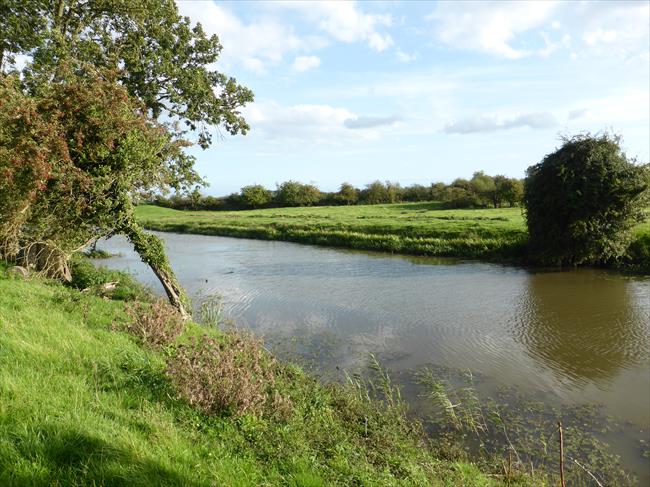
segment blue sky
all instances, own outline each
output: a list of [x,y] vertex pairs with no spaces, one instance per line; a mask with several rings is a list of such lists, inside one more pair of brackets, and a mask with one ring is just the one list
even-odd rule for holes
[[256,183],[270,187],[289,179],[316,183],[322,190],[335,190],[344,180],[360,186],[377,179],[422,184],[470,176],[476,170],[522,178],[526,168],[557,147],[559,135],[608,130],[622,135],[625,152],[646,163],[650,158],[650,33],[650,3],[646,1],[624,2],[458,2],[221,2],[179,0],[180,11],[219,37],[224,47],[218,68],[253,90],[256,101],[243,110],[252,128],[248,135],[218,138],[208,151],[195,150],[198,170],[211,184],[204,192],[219,195],[237,191],[242,186]]

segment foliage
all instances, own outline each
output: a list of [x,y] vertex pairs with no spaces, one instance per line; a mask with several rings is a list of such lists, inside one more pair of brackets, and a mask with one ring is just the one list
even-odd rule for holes
[[345,182],[341,184],[339,191],[336,194],[336,200],[342,204],[349,205],[356,204],[359,198],[358,191],[355,187],[350,184]]
[[[0,117],[5,117],[0,143],[0,168],[7,182],[0,189],[0,215],[3,225],[0,234],[6,258],[16,258],[18,249],[31,242],[42,242],[68,255],[81,248],[98,236],[108,234],[128,222],[131,212],[130,195],[136,190],[177,185],[185,162],[181,142],[175,142],[161,126],[148,119],[122,88],[104,77],[87,73],[82,77],[71,76],[59,83],[53,84],[38,97],[28,97],[19,89],[17,80],[12,77],[4,78],[0,95]],[[25,105],[29,111],[16,118],[12,112],[12,105]]]
[[364,204],[369,205],[403,202],[440,202],[447,208],[483,208],[491,206],[497,208],[507,204],[511,207],[519,205],[523,194],[523,184],[520,180],[498,175],[493,177],[478,171],[472,181],[457,180],[451,185],[437,183],[426,186],[418,184],[402,187],[398,183],[375,181],[361,190],[348,183],[343,183],[337,192],[324,192],[312,185],[306,185],[293,181],[288,181],[279,185],[277,191],[270,191],[259,185],[247,186],[238,192],[225,197],[182,195],[178,193],[168,198],[160,196],[147,200],[159,206],[184,210],[206,210],[229,211],[262,208],[299,206],[330,206]]
[[117,283],[116,287],[110,294],[111,299],[127,301],[145,301],[149,299],[149,292],[132,276],[124,272],[108,269],[104,267],[95,267],[88,259],[81,256],[75,255],[71,261],[71,270],[72,280],[68,285],[75,289],[82,290],[86,289],[95,290],[101,290],[102,285],[109,283]]
[[172,357],[168,361],[167,374],[179,395],[190,404],[208,414],[225,414],[237,417],[247,414],[259,415],[277,413],[288,414],[291,408],[289,399],[281,396],[276,390],[275,363],[265,352],[260,341],[243,332],[232,332],[218,339],[205,335],[198,337],[191,337],[188,343],[179,345]]
[[[8,42],[6,54],[30,54],[34,60],[25,70],[26,81],[34,93],[50,83],[53,75],[60,77],[59,67],[67,61],[82,65],[91,65],[100,71],[109,70],[118,72],[117,81],[126,88],[129,94],[144,104],[155,119],[164,114],[173,120],[182,122],[188,129],[199,132],[199,144],[204,147],[212,142],[208,126],[222,126],[232,134],[248,131],[248,126],[237,109],[252,100],[252,93],[224,74],[213,70],[222,48],[216,36],[207,36],[200,24],[192,26],[188,18],[180,16],[174,0],[117,0],[109,2],[75,2],[63,0],[53,2],[36,0],[29,9],[22,6],[23,2],[11,3],[7,9],[6,23],[20,30],[21,42]],[[27,29],[32,25],[39,25],[41,29]]]
[[[192,26],[189,19],[180,16],[174,0],[56,1],[37,0],[26,7],[13,0],[1,6],[3,37],[0,41],[0,126],[0,170],[10,183],[11,188],[0,187],[0,250],[5,258],[30,258],[29,251],[19,255],[21,248],[35,248],[37,267],[46,267],[45,273],[67,278],[66,257],[100,235],[125,232],[142,252],[151,241],[131,227],[134,195],[177,190],[187,191],[201,180],[193,168],[194,158],[183,153],[185,133],[194,132],[201,147],[208,148],[213,137],[209,127],[224,127],[230,134],[246,133],[249,128],[238,109],[252,99],[252,93],[227,76],[212,69],[222,49],[216,36],[208,37],[200,25]],[[166,260],[162,269],[152,268],[163,260],[151,258],[160,248],[147,249],[144,258],[160,279],[171,301],[184,314],[182,292]],[[6,75],[18,54],[31,58],[20,77]],[[196,188],[192,198],[201,197]],[[14,110],[23,105],[22,113]]]
[[629,160],[621,150],[618,137],[606,134],[595,136],[587,134],[563,139],[562,147],[545,157],[541,163],[528,168],[525,189],[526,220],[528,227],[532,252],[538,262],[555,265],[569,265],[592,264],[617,259],[624,255],[633,237],[632,228],[643,219],[645,208],[650,200],[650,165],[640,166]]
[[302,206],[310,206],[318,202],[320,198],[320,191],[314,185],[304,184],[290,180],[279,185],[276,192],[276,201],[279,206],[287,207]]
[[248,208],[256,208],[263,207],[270,203],[273,197],[272,193],[261,185],[249,185],[241,188],[241,192],[240,195],[243,202]]
[[145,345],[153,348],[160,349],[173,345],[177,338],[184,330],[185,324],[181,316],[176,309],[161,299],[159,299],[150,304],[145,304],[138,302],[127,305],[125,309],[128,318],[126,322],[123,326],[123,330],[133,335]]

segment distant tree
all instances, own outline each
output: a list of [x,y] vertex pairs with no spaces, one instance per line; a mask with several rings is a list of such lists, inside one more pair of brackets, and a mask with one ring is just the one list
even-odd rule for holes
[[359,194],[358,190],[350,184],[346,182],[341,184],[339,191],[335,194],[335,199],[342,204],[347,205],[352,205],[358,203]]
[[394,203],[398,202],[402,200],[402,189],[399,183],[396,182],[386,181],[385,185],[386,191],[386,203]]
[[472,178],[470,181],[470,188],[479,198],[484,206],[491,205],[496,209],[498,206],[498,197],[494,178],[481,171],[474,173]]
[[495,181],[497,196],[499,203],[506,202],[511,207],[515,206],[521,203],[523,199],[524,188],[522,180],[514,178],[507,178],[503,176],[495,176]]
[[200,191],[200,187],[198,185],[192,190],[194,191],[190,192],[188,196],[189,198],[190,207],[195,210],[196,210],[200,209],[201,199],[202,201],[202,196]]
[[473,191],[472,185],[469,180],[462,178],[457,178],[452,182],[451,187],[463,189],[467,191]]
[[257,208],[262,207],[270,203],[273,197],[272,192],[268,190],[261,185],[250,185],[241,188],[240,195],[241,195],[241,199],[246,206],[250,208]]
[[433,201],[442,201],[445,199],[445,195],[447,190],[447,184],[440,182],[431,184],[429,191],[430,191],[430,199]]
[[631,228],[644,217],[644,209],[648,203],[650,190],[650,165],[636,165],[634,160],[630,161],[621,150],[619,137],[606,134],[594,136],[587,134],[563,139],[563,144],[558,150],[546,156],[542,162],[528,168],[525,183],[524,201],[526,208],[526,217],[532,253],[539,263],[557,265],[576,265],[597,263],[620,257],[624,254],[631,239]]
[[431,201],[431,192],[429,187],[418,184],[413,184],[413,185],[406,187],[402,189],[402,200],[415,202],[420,201]]
[[388,202],[388,196],[386,188],[382,182],[377,180],[367,185],[363,193],[363,201],[367,204],[379,204]]
[[321,195],[320,191],[315,185],[305,184],[290,180],[279,185],[276,192],[276,201],[278,205],[283,207],[310,206],[316,204],[320,199]]

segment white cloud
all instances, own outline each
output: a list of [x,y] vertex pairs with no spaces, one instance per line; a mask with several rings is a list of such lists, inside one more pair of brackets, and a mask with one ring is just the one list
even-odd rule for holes
[[380,52],[385,50],[393,45],[393,38],[388,34],[379,31],[383,27],[389,27],[393,24],[392,17],[387,14],[372,14],[361,11],[356,2],[340,1],[311,1],[307,2],[297,1],[287,1],[283,2],[273,2],[270,6],[298,11],[306,20],[317,25],[319,29],[325,32],[336,40],[347,43],[364,42],[372,49]]
[[270,19],[256,21],[247,24],[243,22],[229,10],[210,1],[183,1],[178,3],[178,7],[181,14],[189,17],[194,22],[200,22],[208,34],[217,34],[223,46],[223,50],[220,60],[227,65],[240,63],[248,69],[257,72],[262,72],[270,65],[278,65],[286,54],[309,50],[323,45],[322,39],[312,38],[302,38],[296,35],[292,28]]
[[440,2],[428,19],[435,22],[438,39],[453,48],[476,50],[511,59],[516,59],[532,54],[532,50],[514,46],[513,42],[517,34],[523,33],[540,26],[549,19],[558,2],[546,1],[544,2],[515,2],[511,3],[495,2]]
[[295,58],[292,68],[295,72],[304,72],[308,70],[316,68],[320,66],[321,62],[320,58],[316,56],[299,56]]
[[588,114],[588,110],[585,108],[579,108],[570,111],[568,116],[569,120],[574,120],[582,118],[586,115]]
[[540,129],[549,128],[557,125],[557,120],[550,112],[536,112],[534,113],[528,113],[505,119],[490,115],[480,115],[476,117],[460,120],[452,123],[445,126],[444,131],[449,134],[464,134],[484,132],[490,132],[521,127],[528,127],[534,129]]
[[252,133],[272,141],[290,140],[305,144],[323,144],[334,145],[362,140],[375,140],[380,136],[379,127],[390,127],[401,119],[397,116],[385,117],[375,117],[359,115],[345,108],[327,105],[305,104],[286,106],[272,101],[252,103],[243,110],[245,116],[252,128]]
[[360,129],[373,128],[381,126],[388,126],[393,125],[401,120],[401,117],[393,115],[393,116],[384,117],[370,116],[359,116],[345,120],[343,125],[347,128],[352,129]]
[[644,124],[647,126],[650,121],[650,113],[648,109],[650,105],[650,94],[648,90],[634,89],[630,89],[626,91],[599,98],[586,99],[579,101],[579,107],[572,111],[572,113],[582,109],[586,110],[581,114],[580,119],[584,121],[594,123],[603,126],[614,124],[618,125],[636,123]]
[[648,44],[650,40],[650,2],[588,2],[574,6],[574,11],[571,17],[580,21],[574,20],[575,24],[568,26],[581,31],[581,38],[584,43],[582,55],[594,55],[613,54],[623,57],[634,57],[639,56],[648,59]]
[[403,63],[408,63],[413,61],[417,59],[417,53],[412,53],[412,54],[405,52],[400,49],[397,49],[396,55],[398,60]]
[[477,51],[510,59],[516,59],[531,55],[548,56],[556,51],[572,48],[571,58],[602,56],[611,54],[626,58],[639,57],[647,61],[650,32],[650,3],[635,1],[529,2],[512,2],[440,2],[428,19],[434,22],[435,34],[439,41],[452,48]]

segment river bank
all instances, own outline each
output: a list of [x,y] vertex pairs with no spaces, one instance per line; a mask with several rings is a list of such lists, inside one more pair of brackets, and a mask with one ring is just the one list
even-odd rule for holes
[[[500,262],[521,263],[526,261],[527,232],[521,208],[444,210],[438,202],[348,206],[285,208],[238,211],[182,211],[143,204],[136,209],[137,220],[147,229],[160,231],[295,242],[316,245],[414,255],[468,258]],[[640,272],[650,272],[650,220],[638,226],[626,257],[616,265]]]
[[[155,347],[125,331],[129,321],[124,301],[108,299],[33,278],[26,280],[5,278],[5,266],[0,265],[0,436],[0,484],[5,485],[153,485],[439,485],[489,486],[504,483],[503,472],[486,475],[468,461],[443,459],[435,455],[436,446],[425,439],[418,424],[405,418],[402,402],[368,400],[366,390],[321,384],[293,365],[275,364],[275,392],[288,399],[290,406],[284,414],[207,414],[180,398],[168,374],[170,360],[191,338],[205,335],[222,343],[229,343],[222,333],[192,324],[164,347]],[[507,480],[511,485],[541,485],[545,479],[539,471],[535,479],[510,471]]]

